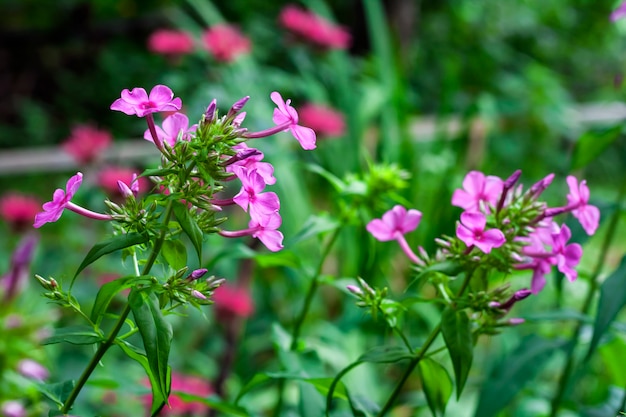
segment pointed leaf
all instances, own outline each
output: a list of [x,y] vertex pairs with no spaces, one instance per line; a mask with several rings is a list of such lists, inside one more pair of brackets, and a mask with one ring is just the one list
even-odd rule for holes
[[346,186],[346,184],[339,178],[330,172],[326,170],[320,166],[315,164],[307,164],[306,168],[313,172],[318,174],[327,180],[334,187],[337,192],[343,192]]
[[171,267],[177,271],[187,266],[187,250],[184,244],[179,240],[167,240],[163,242],[162,253],[166,261]]
[[159,307],[159,302],[157,296],[151,291],[143,291],[133,288],[129,296],[129,304],[142,339],[150,369],[157,384],[156,388],[165,399],[169,391],[168,374],[168,367],[169,355],[173,334],[171,324],[165,320]]
[[621,261],[618,267],[601,285],[596,317],[595,319],[593,335],[587,355],[587,359],[590,358],[597,347],[601,338],[619,313],[626,304],[626,291],[623,289],[626,288],[626,256],[624,256]]
[[437,362],[429,358],[424,358],[418,363],[418,368],[423,385],[423,389],[427,402],[432,413],[435,417],[444,415],[446,406],[453,390],[453,384],[447,370]]
[[146,285],[151,283],[150,276],[145,275],[141,276],[133,276],[135,275],[122,277],[102,285],[97,294],[91,313],[90,318],[94,323],[99,324],[104,316],[110,303],[119,292],[137,285]]
[[146,243],[149,239],[148,235],[136,233],[127,233],[129,234],[118,235],[97,244],[92,247],[80,265],[75,273],[69,288],[71,288],[75,280],[79,273],[86,267],[101,257],[107,254],[129,247],[140,244]]
[[292,246],[315,236],[337,229],[341,224],[335,219],[328,215],[311,215],[305,222],[300,231],[299,231],[285,243],[288,246]]
[[69,396],[75,385],[75,380],[68,380],[63,382],[51,384],[38,384],[37,389],[45,396],[56,404],[61,407]]
[[575,145],[572,158],[572,170],[583,168],[596,158],[615,141],[621,136],[622,128],[622,124],[617,124],[619,125],[609,128],[597,129],[593,129],[586,132],[578,139]]
[[97,343],[103,340],[103,337],[94,331],[92,327],[88,326],[72,326],[68,327],[60,328],[55,329],[54,335],[47,338],[41,342],[44,345],[48,345],[63,342],[65,342],[77,345],[87,345]]
[[202,264],[201,255],[202,251],[203,235],[202,231],[194,219],[190,214],[186,206],[178,201],[173,202],[173,212],[184,233],[189,237],[197,253],[199,264]]
[[457,399],[460,397],[471,367],[473,356],[473,340],[471,332],[470,323],[467,313],[463,310],[458,310],[448,307],[442,312],[441,330],[452,361],[455,375],[457,391]]

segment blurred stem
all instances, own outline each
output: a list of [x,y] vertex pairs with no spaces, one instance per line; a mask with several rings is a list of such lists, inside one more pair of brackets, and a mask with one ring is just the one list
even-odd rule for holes
[[[111,331],[108,337],[98,348],[78,380],[61,408],[61,412],[65,415],[70,411],[78,395],[84,386],[106,352],[114,343],[130,312],[130,306],[127,302],[124,309],[121,313],[114,327]],[[159,254],[168,229],[164,228],[156,240],[144,267],[141,275],[147,275],[150,271]],[[164,226],[168,223],[172,213],[173,201],[169,200],[164,213],[163,222]]]
[[[591,307],[592,302],[598,289],[598,284],[597,280],[608,255],[608,251],[615,234],[621,213],[620,205],[626,193],[626,181],[623,181],[615,202],[616,206],[615,211],[611,217],[602,245],[598,261],[590,277],[588,290],[581,311],[583,315],[587,315]],[[581,332],[584,322],[580,320],[576,327],[566,350],[567,359],[560,377],[558,381],[557,390],[551,402],[551,408],[550,417],[556,417],[567,387],[569,380],[574,369],[574,351],[579,341]]]
[[[421,360],[426,356],[428,350],[433,343],[435,341],[441,330],[441,323],[439,323],[431,332],[427,339],[411,361],[392,393],[383,407],[377,415],[377,417],[383,417],[390,411],[401,392],[404,385]],[[461,287],[456,295],[456,298],[460,298],[469,285],[471,278],[473,275],[474,270],[467,273]]]

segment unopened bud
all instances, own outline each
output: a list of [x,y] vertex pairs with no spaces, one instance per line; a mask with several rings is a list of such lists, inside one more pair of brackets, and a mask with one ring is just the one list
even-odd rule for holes
[[200,278],[205,275],[208,271],[208,269],[204,268],[193,270],[189,277],[189,279],[194,280],[196,280]]
[[205,300],[208,298],[203,294],[200,292],[196,290],[192,290],[191,293],[192,296],[198,299]]
[[346,289],[355,295],[359,296],[363,296],[364,294],[362,290],[356,286],[352,285],[348,285],[347,284]]
[[523,324],[525,321],[525,319],[521,318],[512,318],[508,320],[508,324],[513,326]]
[[208,124],[211,124],[215,118],[216,108],[216,99],[213,99],[210,103],[204,115],[205,117],[204,121]]
[[250,98],[249,96],[245,96],[233,104],[227,114],[226,119],[229,120],[235,117],[242,109]]

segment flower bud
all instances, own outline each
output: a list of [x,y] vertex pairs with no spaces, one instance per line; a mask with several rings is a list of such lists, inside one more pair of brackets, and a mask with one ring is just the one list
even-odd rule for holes
[[360,297],[361,296],[365,295],[364,294],[362,290],[356,286],[352,285],[348,285],[347,284],[346,289],[355,295]]
[[198,299],[205,300],[208,298],[203,294],[200,292],[196,290],[192,290],[191,293],[192,296]]
[[227,114],[226,119],[229,120],[233,119],[242,109],[250,98],[250,96],[245,96],[233,104]]
[[204,122],[207,124],[211,124],[215,118],[216,112],[216,99],[213,99],[210,103],[205,112],[204,117]]

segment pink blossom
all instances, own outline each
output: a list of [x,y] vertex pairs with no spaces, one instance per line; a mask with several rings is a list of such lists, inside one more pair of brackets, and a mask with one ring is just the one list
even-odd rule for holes
[[234,173],[242,181],[242,187],[239,193],[238,193],[231,199],[245,211],[250,213],[250,218],[262,224],[263,218],[279,210],[280,204],[278,197],[274,192],[261,192],[265,189],[266,184],[262,177],[255,169],[249,170],[242,167],[236,167]]
[[298,125],[298,113],[294,108],[290,106],[291,100],[289,99],[285,102],[282,97],[278,92],[272,92],[270,96],[272,100],[277,106],[273,114],[273,122],[278,126],[286,125],[285,130],[289,129],[293,135],[299,142],[303,149],[308,150],[316,149],[316,136],[314,131],[310,128]]
[[222,283],[214,292],[212,298],[214,301],[216,312],[219,316],[227,316],[225,317],[235,316],[243,318],[246,318],[252,315],[254,311],[254,303],[250,293],[250,290],[246,287],[235,285],[231,285],[227,283]]
[[578,183],[577,179],[573,176],[568,176],[566,180],[569,187],[569,194],[567,195],[568,203],[568,207],[573,207],[572,213],[574,217],[578,219],[585,232],[589,235],[593,235],[598,228],[600,217],[600,210],[595,206],[588,204],[590,193],[585,180]]
[[0,301],[5,303],[10,301],[18,295],[27,284],[30,278],[30,267],[39,238],[37,234],[28,233],[22,238],[11,256],[8,273],[0,277],[0,288],[4,294]]
[[304,10],[294,5],[287,5],[281,12],[279,16],[279,23],[284,27],[299,36],[317,45],[325,48],[340,49],[346,49],[350,46],[351,40],[351,34],[345,29],[312,12]]
[[62,189],[56,189],[53,195],[53,200],[49,202],[44,203],[42,207],[44,211],[39,213],[35,216],[34,227],[38,228],[49,222],[56,222],[61,216],[64,210],[69,204],[82,182],[83,173],[79,172],[67,181],[65,191]]
[[24,359],[19,361],[17,367],[19,373],[24,376],[28,378],[39,380],[44,380],[48,378],[49,374],[48,370],[43,366],[39,363],[31,359]]
[[492,248],[497,248],[503,245],[506,241],[504,234],[498,229],[493,229],[485,230],[486,224],[486,219],[485,215],[479,212],[472,212],[466,211],[461,214],[461,221],[456,230],[456,236],[469,247],[476,246],[482,251],[487,254],[491,252]]
[[422,213],[414,209],[406,210],[402,205],[396,205],[390,210],[383,214],[382,219],[373,219],[367,224],[366,228],[378,241],[387,241],[396,240],[405,254],[415,263],[419,264],[423,263],[410,248],[403,234],[405,234],[414,230],[418,227],[422,217]]
[[300,119],[304,125],[308,126],[313,129],[316,133],[326,136],[342,136],[345,132],[345,123],[343,114],[335,109],[322,105],[309,103],[302,106],[300,110]]
[[133,173],[133,175],[130,184],[126,184],[124,181],[120,180],[117,181],[119,191],[122,196],[126,198],[135,197],[139,194],[139,182],[137,179],[137,174]]
[[193,38],[187,32],[168,29],[159,29],[151,34],[148,39],[148,49],[155,53],[166,55],[180,55],[190,53],[193,49]]
[[106,166],[98,174],[97,183],[102,189],[110,195],[116,197],[122,197],[126,198],[126,194],[120,189],[119,181],[128,187],[133,195],[137,195],[139,192],[143,192],[149,187],[149,183],[147,179],[143,177],[138,178],[135,170],[131,168],[112,166]]
[[271,185],[275,183],[276,179],[273,175],[274,169],[271,163],[261,162],[265,155],[260,151],[254,148],[248,147],[244,142],[233,146],[233,149],[237,151],[237,157],[241,157],[224,168],[229,172],[234,172],[236,166],[240,166],[250,170],[254,169],[263,179],[267,185]]
[[[194,376],[185,375],[177,372],[172,372],[171,379],[171,393],[168,399],[169,403],[169,407],[165,405],[158,416],[176,417],[190,415],[197,416],[204,415],[209,409],[206,405],[198,401],[191,401],[183,400],[177,393],[184,393],[204,398],[208,397],[213,393],[213,389],[206,379]],[[144,397],[146,407],[149,408],[152,400],[152,395],[149,394]],[[149,386],[149,382],[146,378],[144,384]]]
[[499,178],[495,176],[486,176],[482,173],[478,171],[470,171],[465,177],[463,181],[463,189],[457,189],[453,194],[451,204],[462,208],[467,211],[481,211],[481,202],[490,205],[495,206],[502,192],[503,186],[503,181]]
[[27,412],[23,404],[19,401],[10,400],[8,401],[4,401],[0,406],[0,411],[4,417],[27,417]]
[[181,110],[182,102],[180,98],[174,98],[174,94],[170,88],[164,85],[157,85],[151,89],[149,96],[143,88],[134,88],[130,91],[125,88],[121,93],[121,98],[114,101],[110,107],[111,110],[120,111],[128,115],[135,115],[142,117],[156,112],[173,111],[177,111]]
[[283,248],[283,236],[281,232],[277,230],[280,226],[282,222],[282,219],[277,211],[265,214],[264,214],[257,219],[255,218],[251,218],[248,229],[232,231],[226,231],[222,230],[218,232],[222,237],[234,238],[246,236],[251,236],[260,240],[269,250],[274,252],[279,251]]
[[0,197],[0,217],[5,221],[10,224],[12,229],[18,231],[23,229],[34,221],[35,217],[40,210],[41,204],[39,200],[33,196],[28,195],[15,192],[10,192]]
[[231,62],[241,55],[249,52],[251,48],[251,41],[245,36],[234,26],[225,24],[221,24],[212,27],[206,30],[202,35],[202,40],[206,48],[218,61],[227,62]]
[[[159,126],[155,126],[155,128],[159,141],[168,143],[169,147],[173,147],[179,138],[184,141],[188,141],[191,140],[191,136],[196,130],[198,125],[196,124],[189,126],[189,118],[185,115],[178,112],[166,117],[163,121],[162,128]],[[144,139],[154,142],[150,129],[147,129],[144,133]]]
[[583,253],[582,246],[576,243],[568,244],[567,243],[571,237],[571,231],[565,224],[560,228],[559,232],[552,235],[553,240],[552,253],[555,258],[554,262],[557,266],[558,270],[564,274],[569,281],[573,281],[577,279],[577,271],[573,268],[578,265]]
[[87,164],[93,161],[99,157],[103,150],[110,146],[112,142],[112,136],[108,131],[99,129],[90,125],[77,125],[72,128],[71,134],[61,145],[64,151],[70,155],[80,164]]
[[610,17],[610,21],[614,22],[622,18],[626,17],[626,1],[624,1],[611,13]]

